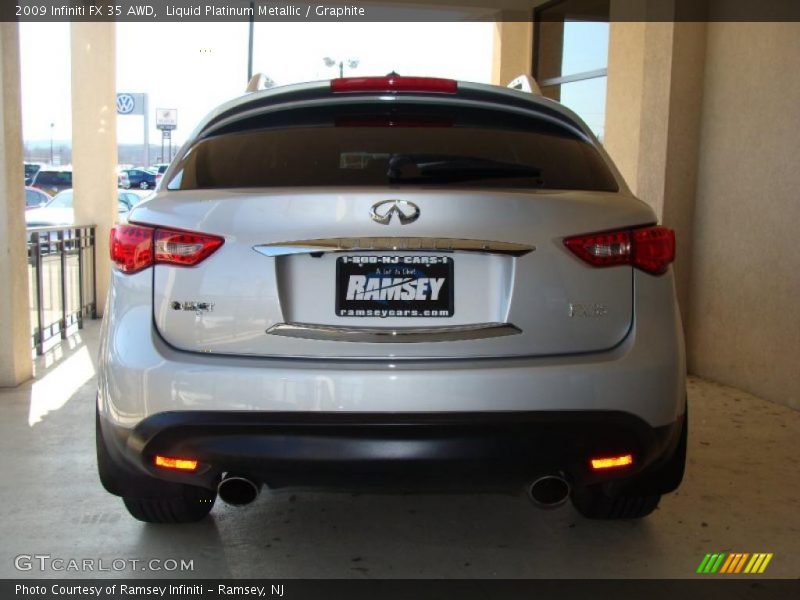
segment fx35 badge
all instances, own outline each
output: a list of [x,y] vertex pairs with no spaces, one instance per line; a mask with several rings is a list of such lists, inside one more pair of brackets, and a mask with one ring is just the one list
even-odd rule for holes
[[170,304],[172,309],[178,311],[182,311],[195,312],[198,316],[204,313],[213,311],[214,306],[214,302],[182,302],[174,301]]
[[569,303],[568,308],[568,316],[571,318],[575,317],[582,318],[593,318],[606,316],[608,312],[607,306],[605,304],[595,303]]

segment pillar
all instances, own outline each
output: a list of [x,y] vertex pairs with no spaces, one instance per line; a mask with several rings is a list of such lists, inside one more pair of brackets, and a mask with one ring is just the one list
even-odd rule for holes
[[691,266],[690,262],[697,177],[705,54],[706,24],[702,22],[651,21],[647,22],[614,21],[615,9],[629,5],[632,0],[612,0],[608,76],[607,106],[604,144],[634,193],[653,208],[660,222],[676,230],[678,242],[675,269],[678,298],[686,322]]
[[0,329],[3,339],[0,345],[0,387],[16,386],[32,376],[30,309],[25,220],[25,199],[24,188],[19,48],[19,31],[17,22],[0,22],[0,136]]
[[532,16],[530,11],[502,11],[498,14],[494,34],[493,47],[492,84],[505,86],[518,76],[522,74],[532,74],[532,52],[533,30]]
[[117,219],[117,173],[115,38],[115,22],[73,22],[71,28],[72,154],[75,224],[96,224],[96,297],[98,314],[104,311],[110,278],[109,239],[110,229]]

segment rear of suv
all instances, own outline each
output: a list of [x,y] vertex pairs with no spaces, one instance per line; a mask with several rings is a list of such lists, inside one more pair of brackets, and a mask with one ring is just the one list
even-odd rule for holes
[[632,196],[607,155],[583,122],[568,109],[542,97],[491,86],[439,79],[394,77],[337,79],[258,92],[219,107],[199,125],[165,174],[158,192],[111,233],[113,273],[101,344],[97,421],[98,466],[105,489],[122,497],[133,517],[152,522],[187,522],[205,517],[218,496],[232,504],[248,504],[261,489],[298,485],[524,489],[538,505],[556,505],[569,498],[581,513],[592,518],[645,517],[682,479],[687,432],[683,341],[671,267],[675,242],[673,231],[657,225],[653,210]]
[[72,170],[68,168],[55,167],[57,168],[44,167],[37,171],[32,180],[31,187],[41,190],[53,196],[62,191],[72,188]]

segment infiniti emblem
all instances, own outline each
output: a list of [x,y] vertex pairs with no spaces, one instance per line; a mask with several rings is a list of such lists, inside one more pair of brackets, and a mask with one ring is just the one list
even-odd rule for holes
[[420,216],[420,208],[415,204],[409,201],[394,199],[380,201],[371,207],[370,214],[371,218],[376,222],[383,225],[389,225],[392,219],[393,215],[397,215],[401,225],[412,223]]

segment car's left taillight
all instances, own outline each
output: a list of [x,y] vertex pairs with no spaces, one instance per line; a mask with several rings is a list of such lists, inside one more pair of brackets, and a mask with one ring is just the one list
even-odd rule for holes
[[130,274],[140,271],[155,264],[165,264],[190,267],[199,264],[224,244],[224,238],[218,236],[202,233],[151,227],[133,224],[121,224],[112,228],[110,236],[110,255],[112,261],[120,271]]

